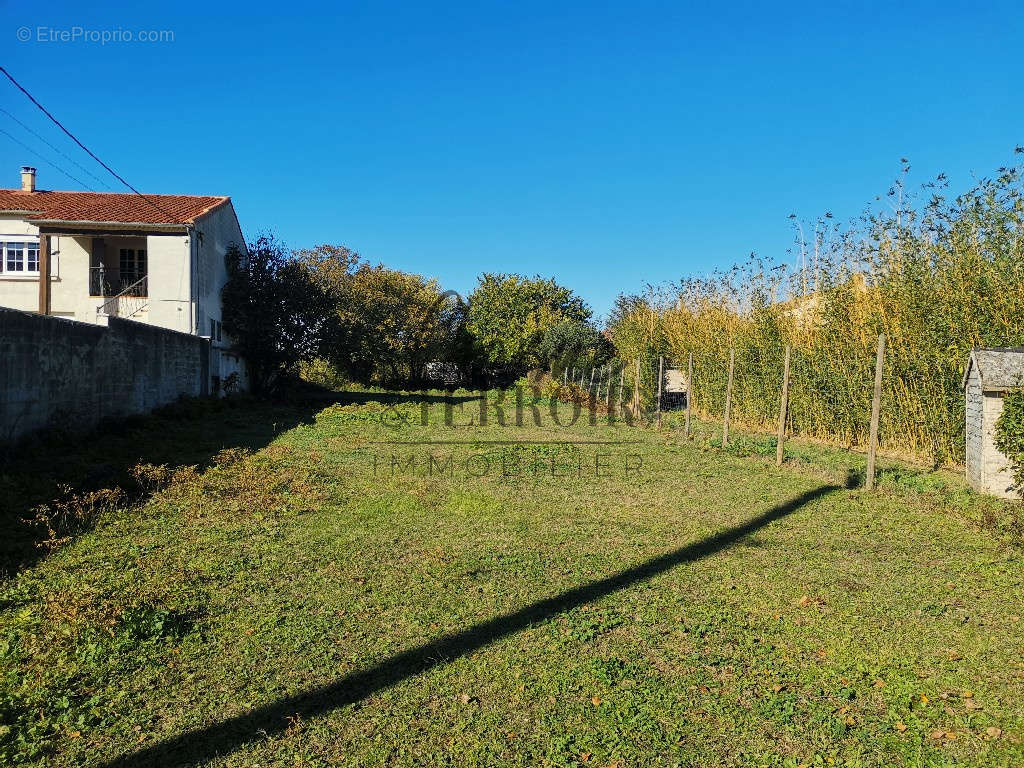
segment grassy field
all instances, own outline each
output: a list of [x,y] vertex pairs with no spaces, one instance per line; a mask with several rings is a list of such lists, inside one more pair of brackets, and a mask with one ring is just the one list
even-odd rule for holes
[[[0,587],[0,764],[79,765],[359,766],[1014,765],[1024,764],[1024,570],[1011,510],[971,495],[954,475],[922,473],[887,462],[879,493],[852,490],[864,458],[799,443],[778,470],[771,439],[741,435],[723,452],[704,428],[688,443],[675,431],[599,425],[498,426],[445,426],[445,402],[364,394],[328,407],[270,405],[249,401],[185,406],[73,445],[40,444],[5,466],[0,485],[6,504],[2,551],[12,575]],[[454,424],[465,425],[478,407],[471,400],[451,407]],[[50,530],[19,523],[46,503]],[[49,553],[35,545],[52,537],[68,539]]]

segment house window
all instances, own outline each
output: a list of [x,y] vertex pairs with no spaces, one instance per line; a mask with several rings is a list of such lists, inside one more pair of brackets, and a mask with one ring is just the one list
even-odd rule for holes
[[216,339],[218,342],[222,341],[222,322],[218,320],[216,323]]
[[37,240],[3,240],[0,244],[2,248],[2,259],[0,259],[0,273],[14,275],[39,275],[39,244]]
[[146,264],[146,251],[143,249],[138,249],[120,248],[119,255],[120,278],[123,286],[131,285],[145,277],[147,273]]

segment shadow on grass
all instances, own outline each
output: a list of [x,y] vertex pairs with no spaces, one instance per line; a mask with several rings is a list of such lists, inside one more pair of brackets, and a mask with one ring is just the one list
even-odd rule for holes
[[458,657],[469,654],[542,621],[654,577],[684,563],[694,562],[728,548],[750,534],[824,496],[840,490],[840,486],[824,485],[776,506],[743,524],[727,529],[707,538],[651,559],[621,572],[531,604],[517,611],[500,616],[393,656],[367,670],[351,674],[332,683],[273,703],[111,761],[103,768],[139,768],[152,765],[195,764],[228,754],[244,745],[285,731],[294,716],[308,719],[360,701],[373,694]]
[[372,401],[389,403],[414,402],[458,402],[471,399],[425,394],[339,392],[305,384],[272,401],[242,396],[223,399],[185,399],[147,415],[111,422],[88,434],[72,436],[57,428],[0,448],[0,578],[6,578],[37,562],[49,549],[43,545],[50,535],[43,524],[26,522],[37,516],[35,510],[44,505],[55,511],[66,529],[59,534],[72,537],[88,529],[96,514],[94,507],[108,503],[120,506],[144,501],[153,489],[131,471],[140,464],[165,465],[172,471],[192,464],[204,471],[220,451],[232,448],[260,450],[282,433],[302,423],[311,423],[316,413],[332,404],[361,404]]

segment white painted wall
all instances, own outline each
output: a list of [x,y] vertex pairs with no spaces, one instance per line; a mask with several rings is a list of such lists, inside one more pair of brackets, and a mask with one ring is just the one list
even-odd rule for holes
[[965,389],[966,407],[966,469],[967,479],[970,485],[979,490],[984,490],[983,466],[985,445],[983,437],[984,429],[984,416],[983,397],[980,379],[976,365],[971,364]]
[[[147,253],[149,302],[147,307],[132,319],[171,329],[205,336],[210,334],[210,320],[223,322],[220,294],[227,278],[224,256],[231,245],[246,246],[232,207],[227,205],[198,220],[192,235],[153,233],[126,238],[106,237],[107,265],[117,270],[119,248],[145,249]],[[96,312],[104,298],[88,295],[93,237],[51,236],[51,310],[52,314],[88,322],[106,322]],[[0,275],[0,305],[29,312],[38,310],[38,277]],[[38,237],[38,228],[25,220],[9,216],[0,218],[0,235]],[[223,337],[217,346],[228,348],[230,342]],[[197,289],[193,297],[193,279]]]
[[[83,238],[63,236],[50,236],[51,258],[51,310],[53,315],[95,322],[95,309],[99,302],[88,296],[88,271],[91,246],[91,238]],[[37,311],[39,306],[39,281],[37,276],[20,276],[0,273],[0,305],[25,311]],[[38,239],[38,228],[23,221],[15,222],[7,220],[0,223],[0,235],[22,235]]]
[[[178,234],[148,234],[143,245],[147,250],[149,300],[145,315],[132,318],[140,321],[187,333],[191,332],[190,326],[193,309],[190,294],[190,239],[188,235]],[[113,247],[132,247],[119,245],[115,242]]]
[[[223,323],[221,292],[227,280],[226,253],[233,246],[244,250],[246,245],[232,206],[223,206],[198,221],[193,234],[193,246],[196,256],[196,277],[198,304],[196,331],[199,335],[211,335],[211,321]],[[231,351],[232,341],[222,329],[221,339],[212,338],[211,345],[214,351],[211,361],[211,375],[218,376],[222,385],[233,374],[237,374],[240,389],[248,390],[248,378],[243,359]]]
[[[196,330],[199,335],[210,335],[210,320],[223,321],[221,305],[221,292],[227,280],[225,256],[231,246],[245,249],[245,242],[232,206],[224,205],[197,221],[193,234],[194,246],[196,254],[196,272],[198,307]],[[222,342],[214,342],[214,347],[230,347],[230,342],[222,336]]]
[[1007,458],[995,446],[996,423],[1004,408],[1003,393],[987,392],[983,394],[983,413],[984,425],[983,436],[982,491],[1004,498],[1020,498],[1018,493],[1013,488],[1014,480],[1011,466]]
[[[38,277],[31,277],[13,276],[0,273],[0,305],[24,311],[37,311],[39,306],[38,294],[39,290]],[[0,216],[0,236],[6,235],[38,237],[38,228],[17,217],[5,216]],[[52,284],[55,286],[60,277],[55,277]]]
[[[148,279],[148,305],[131,320],[202,336],[211,336],[210,320],[223,323],[221,292],[227,279],[225,255],[232,245],[245,249],[245,242],[232,206],[224,205],[198,220],[191,235],[154,233],[130,237],[106,237],[106,264],[117,269],[120,248],[146,249],[147,255]],[[96,313],[104,298],[89,295],[90,267],[92,263],[93,237],[51,236],[51,314],[91,323],[105,324],[106,319]],[[0,306],[31,312],[38,311],[39,277],[6,277],[0,273]],[[212,359],[211,375],[223,380],[237,372],[245,389],[247,380],[243,361],[230,351],[231,341],[223,332],[220,341],[213,339],[210,345],[221,352]],[[27,221],[13,216],[0,216],[0,235],[38,237],[38,228]]]

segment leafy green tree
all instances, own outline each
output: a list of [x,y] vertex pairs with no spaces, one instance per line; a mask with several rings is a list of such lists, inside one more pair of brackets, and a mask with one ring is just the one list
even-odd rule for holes
[[314,281],[305,266],[293,259],[288,249],[271,234],[261,236],[244,251],[233,245],[226,254],[228,279],[222,291],[224,328],[244,358],[254,393],[271,392],[283,376],[294,372],[300,362],[314,359],[319,354],[324,333],[330,324],[331,304],[326,292]]
[[339,369],[359,381],[384,383],[415,382],[421,379],[425,364],[432,359],[447,358],[447,346],[455,344],[456,329],[451,326],[460,322],[435,280],[362,261],[357,253],[340,246],[323,245],[299,254],[299,258],[330,297],[335,320],[331,335],[323,347],[330,361]]
[[517,374],[546,362],[541,347],[546,331],[564,320],[586,323],[592,312],[571,290],[556,283],[553,279],[531,278],[515,275],[485,273],[478,280],[478,285],[470,296],[467,326],[475,341],[484,362],[507,373]]
[[570,367],[600,364],[608,358],[607,349],[608,343],[600,333],[591,325],[575,319],[566,319],[549,326],[542,337],[539,347],[539,355],[548,365],[549,371],[553,374],[558,370]]

